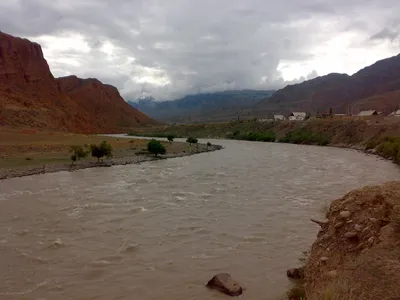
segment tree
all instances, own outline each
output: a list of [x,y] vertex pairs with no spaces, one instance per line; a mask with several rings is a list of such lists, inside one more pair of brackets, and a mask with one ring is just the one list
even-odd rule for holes
[[108,141],[104,141],[100,144],[100,148],[103,153],[105,157],[109,158],[113,157],[113,149],[112,145],[107,142]]
[[192,144],[197,144],[198,142],[198,140],[197,139],[192,137],[188,137],[186,141],[188,144],[189,142],[190,148],[191,149]]
[[70,147],[70,152],[72,152],[71,158],[72,162],[72,166],[77,160],[79,160],[82,158],[86,158],[89,152],[87,149],[87,145],[82,146],[78,145],[74,145]]
[[175,139],[175,136],[173,135],[168,135],[167,138],[170,143],[174,141],[173,140]]
[[70,158],[71,158],[72,161],[71,166],[74,165],[77,159],[77,155],[76,154],[72,154]]
[[186,141],[188,143],[191,145],[192,144],[197,144],[198,142],[198,140],[197,139],[192,137],[188,137]]
[[113,149],[111,144],[110,144],[106,141],[104,141],[98,145],[93,144],[90,146],[91,152],[92,157],[96,157],[98,160],[99,163],[100,158],[103,163],[103,157],[111,158]]
[[165,149],[164,145],[162,145],[160,141],[153,139],[148,142],[147,147],[148,151],[153,154],[154,154],[156,158],[158,154],[164,154],[166,153],[166,149]]

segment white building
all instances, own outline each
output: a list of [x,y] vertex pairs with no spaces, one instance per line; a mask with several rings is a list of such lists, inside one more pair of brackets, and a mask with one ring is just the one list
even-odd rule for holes
[[400,117],[400,108],[399,110],[393,112],[388,116],[391,116]]
[[289,120],[297,121],[301,121],[305,120],[307,115],[306,112],[292,112],[289,117]]
[[274,120],[286,120],[285,116],[281,115],[274,115]]
[[373,116],[378,115],[378,112],[375,110],[369,110],[367,111],[362,111],[357,115],[360,116],[364,116],[362,117],[369,116]]

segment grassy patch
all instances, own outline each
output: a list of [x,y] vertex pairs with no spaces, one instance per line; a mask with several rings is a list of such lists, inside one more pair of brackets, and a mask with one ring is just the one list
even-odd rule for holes
[[394,163],[400,164],[400,137],[387,137],[377,146],[376,150],[378,154],[384,157],[389,159],[393,159]]
[[311,131],[306,129],[301,128],[292,131],[288,133],[283,137],[279,140],[279,142],[284,143],[303,144],[312,145],[317,145],[324,146],[329,144],[331,140],[329,136],[322,134],[315,133]]

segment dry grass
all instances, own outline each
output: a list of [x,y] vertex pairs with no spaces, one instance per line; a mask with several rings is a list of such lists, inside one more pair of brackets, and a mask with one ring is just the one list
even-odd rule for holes
[[330,283],[318,298],[319,299],[312,299],[315,300],[344,300],[343,295],[346,295],[346,300],[357,300],[364,299],[364,293],[361,294],[355,293],[351,287],[350,283],[347,281],[341,280],[337,280],[335,281]]
[[[30,130],[21,130],[0,128],[0,167],[5,169],[14,168],[42,166],[43,164],[66,163],[70,163],[70,155],[69,150],[71,145],[98,144],[105,140],[113,146],[114,152],[114,157],[123,157],[135,155],[135,153],[145,149],[148,141],[135,139],[109,137],[90,135],[77,134]],[[187,145],[179,143],[171,143],[163,142],[167,149],[167,153],[174,153],[186,150]]]

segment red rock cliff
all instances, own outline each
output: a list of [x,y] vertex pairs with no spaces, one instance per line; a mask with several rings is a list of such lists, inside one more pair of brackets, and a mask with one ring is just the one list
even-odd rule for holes
[[0,32],[0,125],[19,127],[27,127],[76,132],[94,133],[119,132],[128,131],[130,128],[155,123],[152,119],[128,105],[122,98],[115,87],[103,84],[96,79],[81,79],[71,76],[58,79],[54,78],[44,57],[40,45],[35,43]]

